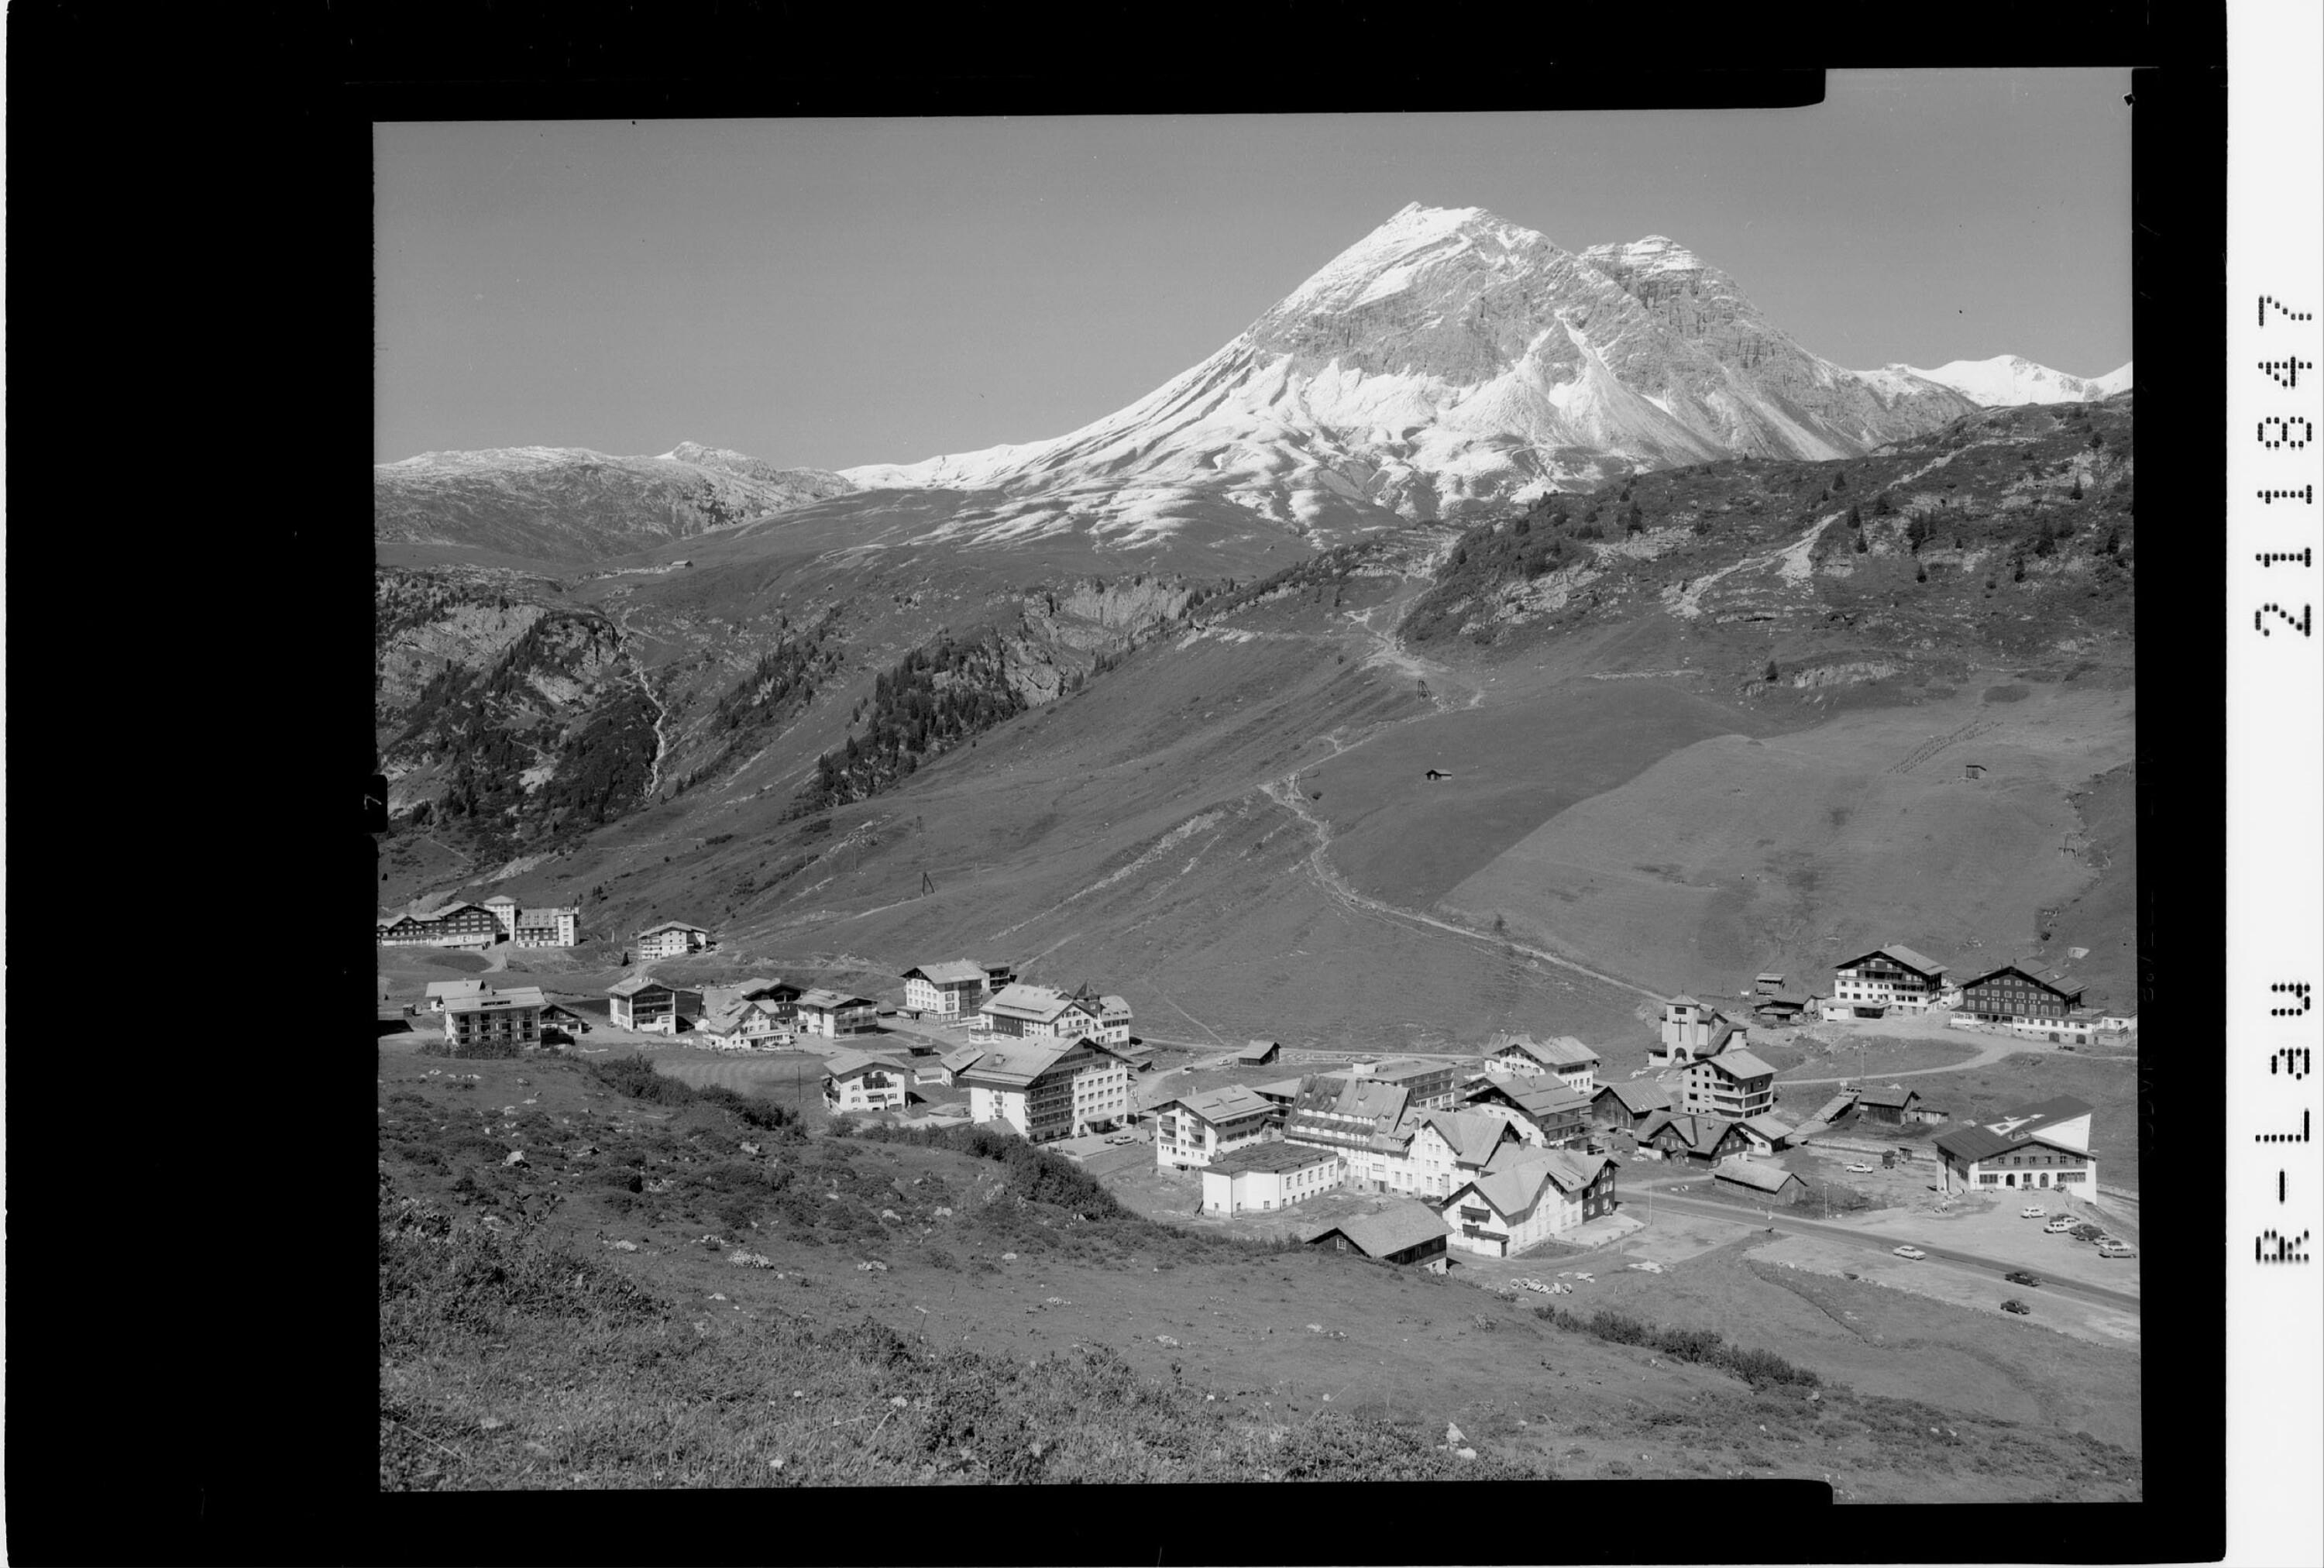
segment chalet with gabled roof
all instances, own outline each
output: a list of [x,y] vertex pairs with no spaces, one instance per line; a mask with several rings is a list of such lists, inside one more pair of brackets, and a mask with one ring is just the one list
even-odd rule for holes
[[802,992],[791,1007],[800,1032],[832,1039],[877,1032],[876,1000],[825,988],[814,988]]
[[677,990],[644,973],[630,976],[608,988],[611,1020],[614,1027],[637,1032],[677,1033],[679,1027]]
[[706,950],[715,945],[708,929],[679,921],[665,921],[639,932],[634,939],[638,962],[643,963],[680,956]]
[[1717,1116],[1738,1121],[1773,1110],[1775,1069],[1746,1048],[1732,1047],[1690,1064],[1680,1075],[1679,1110],[1691,1114]]
[[998,1040],[982,1047],[973,1060],[953,1072],[953,1082],[968,1088],[973,1122],[1004,1122],[1037,1145],[1109,1130],[1129,1121],[1132,1113],[1130,1068],[1118,1054],[1103,1044],[1087,1039]]
[[1504,1119],[1516,1128],[1523,1141],[1539,1148],[1560,1146],[1584,1135],[1591,1102],[1591,1097],[1544,1075],[1531,1078],[1505,1076],[1489,1072],[1482,1081],[1469,1087],[1463,1109]]
[[1805,1184],[1797,1175],[1778,1166],[1753,1159],[1734,1158],[1715,1167],[1714,1180],[1755,1202],[1789,1207],[1808,1195]]
[[1591,1101],[1591,1119],[1600,1125],[1614,1130],[1635,1131],[1655,1112],[1670,1111],[1674,1106],[1670,1092],[1661,1084],[1651,1080],[1609,1084],[1600,1087]]
[[[1070,995],[1050,987],[1017,982],[992,994],[979,1009],[983,1027],[997,1036],[1016,1038],[1102,1038],[1107,1033],[1098,999]],[[1127,1038],[1126,1024],[1121,1038]]]
[[1322,1075],[1335,1079],[1356,1079],[1394,1084],[1406,1090],[1409,1108],[1428,1109],[1454,1109],[1460,1102],[1459,1084],[1463,1075],[1460,1066],[1451,1062],[1398,1059],[1370,1064],[1363,1064]]
[[1836,965],[1832,1002],[1851,1010],[1858,1016],[1881,1016],[1890,1009],[1907,1013],[1923,1013],[1939,1006],[1945,991],[1945,965],[1902,945],[1889,945],[1840,962]]
[[904,972],[906,1010],[945,1022],[974,1017],[987,998],[987,972],[983,965],[970,960],[959,959],[916,966]]
[[1651,1114],[1636,1133],[1640,1146],[1656,1148],[1665,1159],[1681,1159],[1698,1166],[1710,1167],[1728,1158],[1747,1156],[1751,1144],[1738,1121],[1711,1116],[1698,1116],[1682,1112],[1660,1111]]
[[1180,1094],[1154,1105],[1156,1163],[1158,1168],[1184,1168],[1205,1167],[1222,1155],[1247,1146],[1273,1140],[1278,1137],[1276,1105],[1242,1085],[1227,1086]]
[[379,918],[375,922],[375,938],[382,945],[429,945],[457,949],[477,949],[490,946],[503,939],[499,918],[484,904],[455,899],[429,909],[419,905]]
[[1441,1202],[1440,1212],[1453,1230],[1449,1244],[1488,1256],[1508,1257],[1613,1210],[1618,1201],[1618,1161],[1606,1155],[1584,1155],[1563,1149],[1528,1152],[1492,1172],[1470,1178]]
[[1988,971],[1964,983],[1953,1021],[2006,1027],[2014,1032],[2035,1038],[2048,1037],[2053,1043],[2081,1043],[2096,1029],[2102,1015],[2084,1007],[2085,984],[2053,966],[2028,958]]
[[915,1073],[908,1065],[888,1056],[842,1049],[825,1059],[822,1085],[825,1108],[833,1112],[900,1110],[907,1106]]
[[447,1040],[452,1056],[487,1053],[491,1047],[532,1047],[541,1044],[540,1015],[547,1002],[539,987],[526,986],[503,992],[491,991],[447,998],[442,1010]]
[[1545,1043],[1536,1043],[1528,1033],[1501,1034],[1487,1047],[1487,1067],[1521,1076],[1548,1075],[1586,1096],[1596,1092],[1595,1075],[1600,1060],[1599,1054],[1572,1036],[1559,1036]]
[[1946,1129],[1933,1139],[1948,1193],[2034,1188],[2065,1188],[2070,1195],[2091,1198],[2096,1193],[2098,1160],[2091,1147],[2092,1106],[2071,1096],[2060,1096],[2015,1107],[1989,1121]]
[[1429,1206],[1413,1200],[1392,1204],[1376,1213],[1356,1216],[1317,1228],[1302,1237],[1308,1245],[1349,1252],[1376,1261],[1401,1266],[1416,1265],[1442,1273],[1450,1229],[1441,1214]]
[[713,998],[706,991],[706,1010],[695,1026],[698,1044],[722,1049],[751,1049],[787,1034],[782,1008],[764,999],[738,1000],[728,997]]
[[1916,1089],[1893,1084],[1883,1087],[1869,1087],[1859,1091],[1857,1102],[1858,1121],[1894,1125],[1902,1124],[1918,1110],[1921,1098]]

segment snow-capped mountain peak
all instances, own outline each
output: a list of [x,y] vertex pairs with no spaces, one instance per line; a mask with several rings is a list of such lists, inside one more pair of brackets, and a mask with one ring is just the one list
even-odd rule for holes
[[1932,369],[1894,367],[1956,390],[1983,407],[2098,400],[2127,388],[2132,384],[2132,364],[2128,363],[2101,377],[2085,378],[2061,372],[2022,356],[2004,355],[1983,360],[1956,360]]
[[1974,406],[1958,392],[1902,371],[1863,375],[1812,355],[1766,320],[1732,280],[1666,235],[1573,252],[1483,208],[1409,205],[1342,251],[1214,354],[1128,407],[1063,437],[905,464],[849,469],[846,477],[865,487],[942,487],[974,492],[942,529],[948,537],[1008,539],[1081,530],[1112,545],[1148,541],[1222,510],[1302,532],[1341,533],[1438,515],[1462,503],[1524,501],[1550,489],[1584,489],[1623,472],[1748,454],[1825,458],[1854,454],[1943,423]]

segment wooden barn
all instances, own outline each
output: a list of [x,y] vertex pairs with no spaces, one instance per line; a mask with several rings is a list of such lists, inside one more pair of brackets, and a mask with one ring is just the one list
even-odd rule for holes
[[1418,1265],[1442,1273],[1451,1229],[1443,1216],[1421,1203],[1406,1200],[1390,1204],[1378,1212],[1338,1222],[1308,1233],[1303,1239],[1310,1245],[1354,1253],[1370,1259],[1398,1266]]

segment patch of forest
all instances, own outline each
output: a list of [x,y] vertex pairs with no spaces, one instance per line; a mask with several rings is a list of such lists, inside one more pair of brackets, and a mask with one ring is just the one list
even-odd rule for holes
[[867,714],[860,703],[844,745],[818,756],[816,770],[785,812],[786,821],[871,797],[912,773],[921,765],[1023,711],[1027,704],[1007,678],[1005,649],[1000,636],[989,629],[970,641],[954,641],[948,632],[931,644],[910,650],[896,666],[878,675]]

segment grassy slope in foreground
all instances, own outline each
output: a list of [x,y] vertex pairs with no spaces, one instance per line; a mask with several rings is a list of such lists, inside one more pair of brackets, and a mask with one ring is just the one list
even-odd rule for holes
[[[1855,1499],[2136,1497],[2138,1461],[2096,1439],[1765,1376],[1760,1387],[1662,1347],[1612,1343],[1452,1281],[1198,1235],[1136,1219],[1064,1161],[988,1139],[940,1147],[808,1135],[742,1101],[696,1094],[673,1081],[553,1061],[455,1063],[429,1079],[425,1057],[381,1053],[381,1479],[383,1490],[1093,1480],[1397,1479],[1766,1473],[1825,1477]],[[1434,1447],[1446,1420],[1457,1421],[1482,1457],[1462,1462]],[[725,1262],[737,1241],[772,1267]],[[462,1208],[512,1222],[495,1235]],[[639,1243],[635,1252],[604,1250],[607,1235]]]

